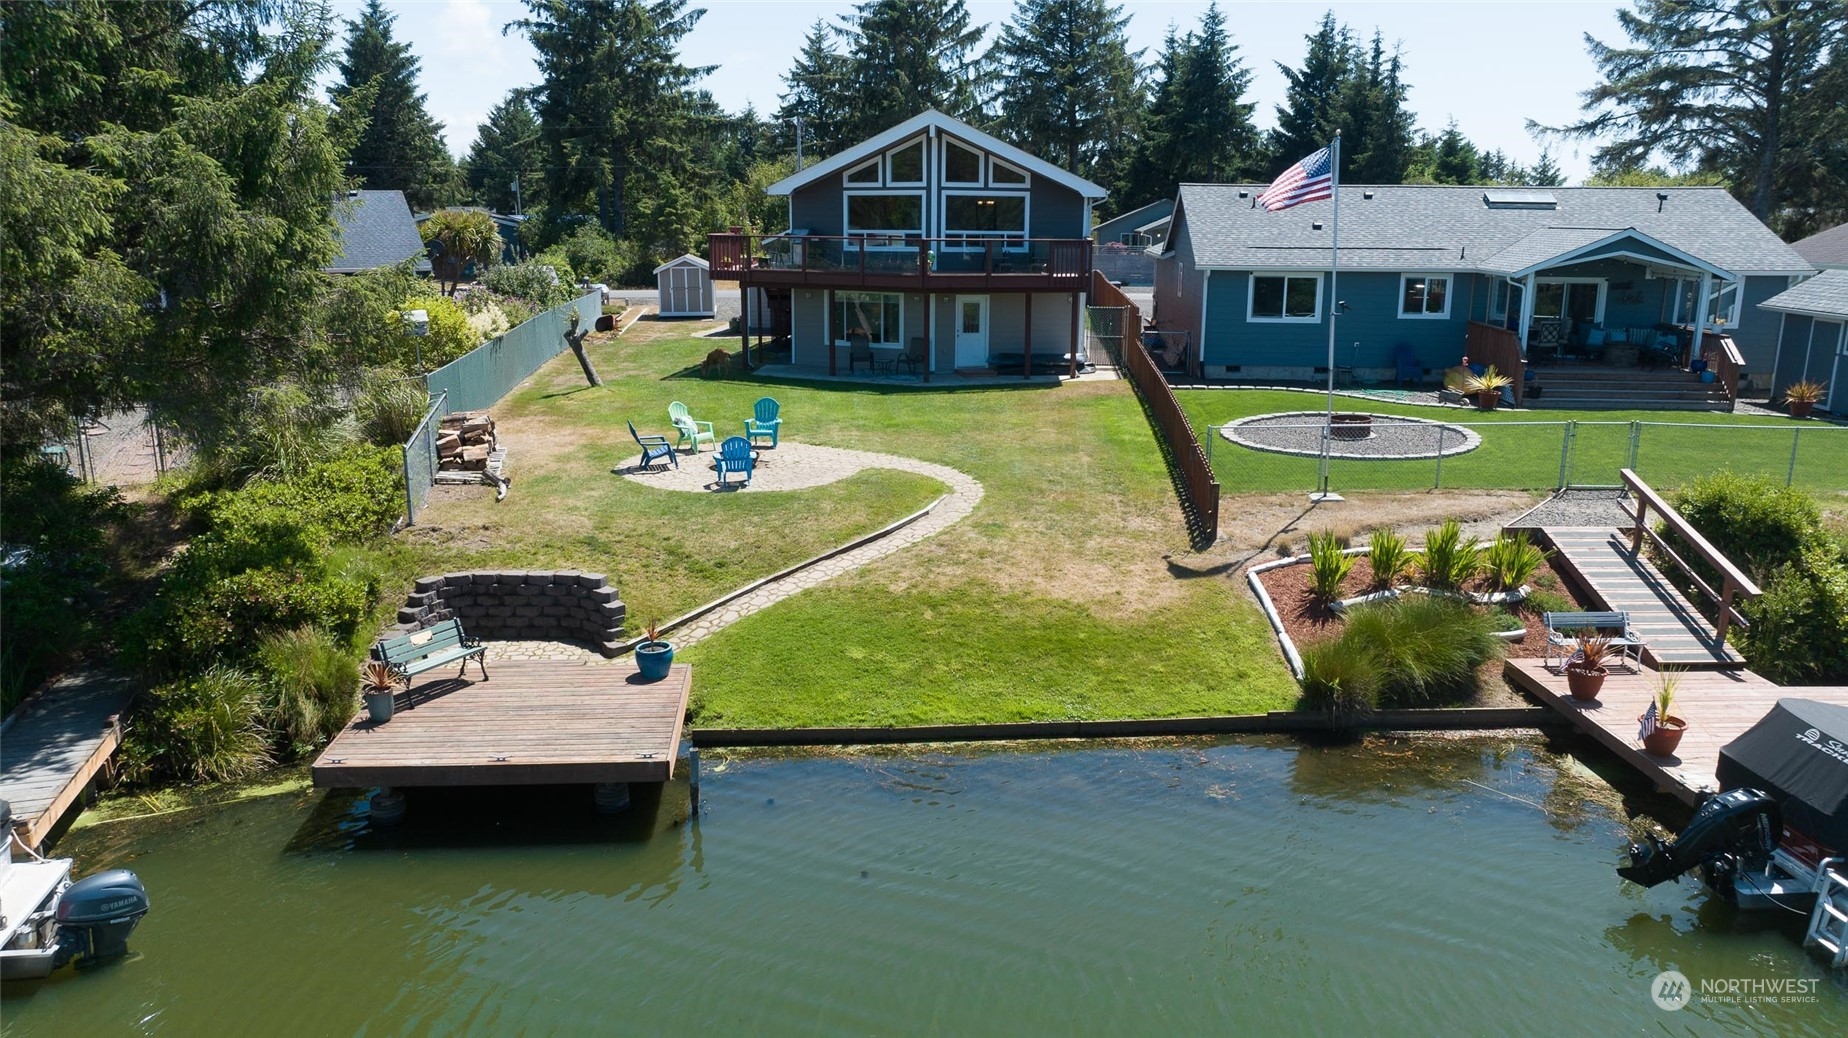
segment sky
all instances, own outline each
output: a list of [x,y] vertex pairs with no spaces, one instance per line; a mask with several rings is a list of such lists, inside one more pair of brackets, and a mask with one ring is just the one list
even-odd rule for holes
[[[1604,0],[1221,0],[1232,38],[1253,77],[1248,99],[1257,101],[1256,122],[1269,129],[1286,84],[1276,64],[1299,65],[1308,36],[1328,9],[1365,39],[1378,27],[1388,44],[1402,47],[1411,108],[1421,129],[1436,132],[1454,117],[1463,133],[1485,150],[1500,149],[1525,166],[1539,157],[1540,145],[1526,130],[1527,120],[1558,126],[1579,116],[1580,94],[1598,81],[1583,40],[1587,32],[1610,43],[1622,39],[1615,12],[1628,4]],[[446,129],[446,144],[459,157],[467,152],[486,113],[510,90],[539,80],[532,49],[518,32],[502,35],[502,26],[524,15],[524,6],[514,0],[386,0],[385,6],[399,16],[394,31],[421,57],[428,110]],[[852,4],[803,0],[704,0],[705,15],[682,43],[687,64],[719,66],[702,84],[727,111],[741,111],[748,102],[766,117],[777,108],[786,72],[808,28],[818,19],[835,22]],[[1207,6],[1203,0],[1119,0],[1130,17],[1130,42],[1152,63],[1170,24],[1184,32],[1197,26]],[[1553,155],[1572,183],[1588,175],[1591,145],[1556,141]],[[973,20],[990,25],[990,40],[1015,9],[1011,0],[968,0]],[[333,10],[342,20],[356,16],[360,0],[335,0]]]

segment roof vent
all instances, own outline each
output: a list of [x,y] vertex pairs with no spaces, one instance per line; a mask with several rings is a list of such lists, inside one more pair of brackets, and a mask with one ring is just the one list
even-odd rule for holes
[[1242,199],[1248,198],[1251,193],[1247,190],[1242,189],[1237,192],[1239,198]]
[[1661,191],[1656,194],[1658,201],[1658,213],[1662,212],[1666,202],[1669,196],[1667,192]]
[[1552,192],[1540,190],[1498,189],[1484,192],[1483,198],[1486,208],[1496,209],[1556,210],[1558,201]]
[[1324,224],[1320,221],[1314,221],[1312,224],[1312,230],[1320,231],[1324,229]]
[[1375,192],[1369,189],[1363,191],[1363,199],[1370,200],[1375,197]]

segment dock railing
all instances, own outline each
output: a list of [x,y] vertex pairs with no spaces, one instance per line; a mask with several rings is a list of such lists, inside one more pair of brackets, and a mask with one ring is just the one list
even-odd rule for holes
[[[1723,645],[1730,625],[1749,627],[1749,622],[1733,607],[1737,598],[1754,599],[1762,594],[1760,588],[1633,471],[1627,468],[1619,470],[1623,483],[1635,498],[1634,526],[1630,532],[1632,551],[1639,551],[1645,537],[1718,607],[1715,625],[1718,642]],[[1669,543],[1649,526],[1647,518],[1651,508],[1661,517],[1665,527],[1719,574],[1721,588],[1717,593]]]

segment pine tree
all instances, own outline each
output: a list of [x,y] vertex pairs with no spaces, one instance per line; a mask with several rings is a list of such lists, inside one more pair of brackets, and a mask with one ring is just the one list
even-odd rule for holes
[[1365,60],[1357,60],[1344,94],[1343,178],[1350,183],[1397,184],[1404,181],[1415,132],[1410,111],[1406,108],[1406,88],[1402,80],[1402,61],[1398,53],[1386,54],[1381,33],[1376,29]]
[[995,99],[1000,134],[1014,143],[1087,178],[1096,179],[1108,153],[1130,141],[1143,100],[1137,77],[1141,51],[1130,52],[1126,30],[1130,18],[1105,0],[1018,0],[1012,19],[1003,29],[989,56],[1000,76]]
[[454,167],[438,126],[425,109],[425,95],[416,90],[421,61],[413,55],[409,44],[395,41],[391,30],[397,16],[387,13],[379,0],[369,0],[357,19],[348,23],[349,31],[343,56],[337,65],[341,80],[331,89],[331,97],[346,118],[363,117],[365,123],[348,157],[348,172],[370,189],[402,189],[413,209],[426,210],[445,200],[454,182]]
[[983,72],[977,50],[985,30],[973,24],[964,0],[869,0],[856,5],[854,14],[845,18],[841,31],[847,43],[849,96],[853,99],[843,131],[849,143],[869,137],[933,107],[955,118],[980,122]]
[[783,151],[792,155],[796,150],[797,123],[800,119],[802,153],[807,161],[836,152],[854,143],[847,136],[846,127],[853,117],[849,86],[850,60],[834,48],[835,31],[819,19],[810,29],[791,69],[782,76],[786,88],[776,115],[775,139]]
[[[1349,85],[1357,55],[1351,29],[1338,24],[1332,11],[1326,12],[1316,32],[1306,37],[1308,47],[1301,69],[1292,69],[1278,62],[1278,67],[1286,79],[1286,102],[1276,107],[1277,125],[1269,136],[1274,174],[1329,144],[1338,130],[1346,129]],[[1344,153],[1354,154],[1353,141],[1344,143]]]
[[1178,183],[1176,153],[1183,143],[1173,136],[1180,128],[1173,114],[1179,110],[1178,96],[1188,41],[1169,26],[1153,70],[1154,85],[1139,123],[1139,133],[1130,161],[1114,193],[1123,198],[1125,207],[1139,206],[1154,200],[1174,197]]
[[500,213],[539,207],[544,199],[543,158],[539,123],[523,90],[515,89],[489,112],[463,165],[464,178],[473,199]]
[[1534,165],[1526,169],[1524,181],[1528,185],[1545,187],[1560,186],[1565,183],[1565,175],[1553,157],[1550,148],[1543,146],[1539,156]]
[[1251,119],[1255,104],[1243,100],[1251,78],[1225,28],[1225,19],[1214,2],[1203,16],[1200,30],[1179,38],[1170,30],[1157,64],[1158,84],[1144,116],[1142,138],[1131,166],[1129,197],[1142,200],[1173,196],[1179,183],[1225,181],[1257,174],[1262,157],[1261,139]]
[[1461,132],[1453,118],[1441,134],[1432,140],[1430,147],[1429,179],[1432,183],[1463,185],[1482,182],[1481,155],[1476,146]]

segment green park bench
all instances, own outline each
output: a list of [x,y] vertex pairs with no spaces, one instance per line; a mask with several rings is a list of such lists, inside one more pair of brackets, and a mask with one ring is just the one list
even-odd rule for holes
[[377,646],[376,655],[404,679],[408,688],[412,677],[422,672],[461,660],[460,678],[466,671],[466,664],[472,657],[481,669],[483,680],[489,679],[485,667],[485,648],[478,639],[468,638],[459,620],[450,619],[424,629],[385,639]]

